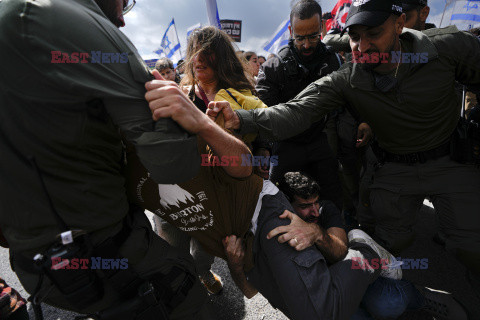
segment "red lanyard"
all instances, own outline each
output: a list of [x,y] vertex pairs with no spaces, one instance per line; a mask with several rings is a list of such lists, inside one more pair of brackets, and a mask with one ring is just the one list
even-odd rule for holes
[[199,84],[198,83],[199,92],[200,90],[200,95],[201,95],[206,107],[208,108],[208,105],[210,101],[209,100],[207,96],[206,95],[206,94]]

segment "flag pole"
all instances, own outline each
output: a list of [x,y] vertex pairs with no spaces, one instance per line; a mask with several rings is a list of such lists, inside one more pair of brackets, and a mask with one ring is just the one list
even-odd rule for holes
[[[453,6],[452,7],[452,11],[451,15],[453,15],[455,11],[456,4],[456,0],[455,1],[455,2]],[[449,25],[449,26],[452,25],[452,21],[450,18]]]
[[447,9],[448,3],[446,2],[442,16],[441,21],[439,27],[440,29],[442,26],[442,25],[446,9]]
[[[175,29],[176,37],[177,35],[177,40],[179,44],[179,48],[181,57],[183,58],[183,54],[181,48],[181,44],[179,40],[178,33],[176,28],[175,21],[173,24],[173,25]],[[173,22],[174,20],[172,17]]]

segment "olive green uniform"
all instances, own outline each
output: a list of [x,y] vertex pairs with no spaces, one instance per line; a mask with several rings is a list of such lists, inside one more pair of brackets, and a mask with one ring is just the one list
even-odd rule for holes
[[325,44],[331,47],[336,51],[339,52],[341,51],[346,52],[350,52],[351,50],[349,41],[350,39],[348,35],[348,34],[341,35],[338,33],[334,33],[336,34],[327,34],[322,40]]
[[[282,140],[301,132],[330,111],[347,103],[352,106],[373,129],[382,148],[391,153],[399,155],[432,150],[446,143],[457,125],[460,113],[454,81],[475,87],[480,87],[480,42],[470,34],[458,31],[455,27],[433,29],[422,32],[406,29],[400,37],[403,53],[428,53],[428,63],[401,63],[398,72],[398,85],[392,90],[383,94],[376,86],[373,73],[367,71],[357,64],[347,63],[342,69],[314,82],[290,102],[263,110],[237,111],[242,123],[240,133],[259,132],[262,138]],[[414,217],[426,195],[430,195],[440,217],[440,226],[448,234],[447,247],[452,249],[467,250],[465,264],[480,273],[480,171],[473,166],[460,164],[445,157],[411,165],[403,163],[388,162],[376,172],[372,190],[372,207],[377,222],[376,233],[390,248],[399,250],[408,245],[413,236]]]
[[[157,183],[171,183],[185,181],[197,174],[200,163],[195,137],[183,131],[171,120],[153,121],[148,105],[144,98],[145,82],[152,78],[136,49],[124,34],[110,22],[93,0],[5,0],[0,2],[0,58],[2,65],[0,76],[0,146],[2,162],[0,169],[0,225],[13,253],[30,257],[48,247],[60,231],[47,200],[48,193],[58,213],[70,228],[85,230],[92,234],[93,243],[97,243],[117,233],[129,210],[122,172],[123,151],[119,129],[135,146],[140,159]],[[167,270],[178,263],[193,271],[191,259],[178,254],[159,238],[151,235],[151,228],[146,219],[134,218],[137,242],[125,242],[123,253],[138,274],[144,275]],[[35,286],[37,277],[30,277],[17,268],[17,273],[26,289],[31,292]],[[46,300],[50,303],[70,309],[53,290]],[[182,305],[184,315],[198,307],[199,302],[190,302],[188,306]],[[37,163],[42,179],[36,174],[31,161],[32,157]],[[89,53],[89,59],[82,59],[82,53]],[[107,306],[100,302],[94,309]],[[41,179],[45,182],[46,190],[41,187]]]

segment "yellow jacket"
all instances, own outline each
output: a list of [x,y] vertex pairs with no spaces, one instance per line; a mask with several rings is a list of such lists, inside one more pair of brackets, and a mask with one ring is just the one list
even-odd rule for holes
[[[267,106],[257,97],[252,94],[250,90],[246,89],[237,91],[237,90],[231,88],[219,90],[215,97],[214,101],[225,101],[229,102],[232,109],[235,110],[241,109],[248,110],[260,108],[267,108]],[[255,140],[257,134],[248,134],[242,137],[245,143],[249,143]]]

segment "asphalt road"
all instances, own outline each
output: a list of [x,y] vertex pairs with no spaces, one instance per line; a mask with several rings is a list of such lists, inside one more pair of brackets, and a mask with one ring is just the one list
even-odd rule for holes
[[[428,270],[404,270],[404,278],[420,285],[450,292],[469,309],[473,316],[472,320],[480,319],[480,300],[476,298],[465,278],[465,268],[440,246],[431,240],[436,230],[436,222],[432,208],[424,206],[415,227],[417,234],[416,242],[408,249],[402,252],[401,258],[428,259]],[[230,276],[225,262],[220,259],[216,259],[212,269],[221,276],[224,282],[224,290],[220,296],[210,296],[209,307],[218,320],[282,320],[287,319],[281,312],[272,308],[266,299],[259,294],[250,300],[246,299],[235,286]],[[6,280],[8,284],[17,289],[24,297],[29,296],[21,286],[16,276],[12,271],[9,264],[8,250],[0,248],[0,275]],[[43,306],[45,320],[73,320],[76,314],[48,306]],[[434,318],[423,311],[406,312],[400,319],[404,320],[430,320]],[[35,319],[30,304],[28,307],[31,319]]]

